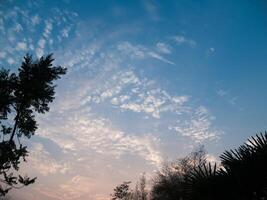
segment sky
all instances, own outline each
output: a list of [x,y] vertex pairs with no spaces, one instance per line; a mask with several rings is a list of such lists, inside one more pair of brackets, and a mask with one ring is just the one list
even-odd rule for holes
[[55,1],[50,0],[22,1],[0,0],[0,66],[15,72],[19,66],[24,55],[28,53],[37,58],[50,53],[54,54],[55,64],[68,68],[68,73],[61,79],[57,81],[56,97],[48,113],[37,116],[39,127],[35,135],[29,140],[24,141],[29,147],[30,155],[22,168],[23,173],[39,177],[34,185],[10,193],[19,200],[103,200],[108,199],[115,186],[125,181],[136,181],[143,171],[150,179],[164,162],[184,156],[200,145],[205,145],[209,160],[215,162],[224,150],[237,147],[252,135],[267,130],[267,114],[265,110],[267,106],[266,78],[267,74],[267,3],[263,0],[254,1],[250,0],[223,1],[215,0],[173,0],[163,1],[143,0],[127,1],[103,0],[95,1],[69,0]]

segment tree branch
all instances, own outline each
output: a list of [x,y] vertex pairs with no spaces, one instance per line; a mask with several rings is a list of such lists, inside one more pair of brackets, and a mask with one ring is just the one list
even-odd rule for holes
[[12,141],[16,132],[18,121],[19,116],[19,112],[18,110],[16,117],[15,118],[15,122],[13,130],[9,141],[10,143]]

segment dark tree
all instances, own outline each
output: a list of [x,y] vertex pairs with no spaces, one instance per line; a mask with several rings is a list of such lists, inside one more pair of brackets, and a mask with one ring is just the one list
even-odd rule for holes
[[19,168],[21,161],[25,161],[26,156],[28,155],[27,146],[22,145],[19,138],[23,137],[30,138],[35,132],[38,126],[35,117],[35,113],[44,113],[49,111],[49,104],[54,100],[55,86],[53,82],[66,73],[66,69],[59,66],[54,66],[53,61],[52,54],[33,61],[32,56],[26,55],[16,74],[4,69],[0,69],[0,124],[1,128],[0,157],[0,196],[4,196],[11,188],[19,188],[34,183],[36,178],[23,177],[18,174]]
[[149,199],[148,194],[148,192],[146,186],[147,182],[146,180],[145,173],[143,173],[140,177],[138,181],[136,183],[134,191],[129,185],[132,182],[124,182],[116,187],[114,190],[114,193],[111,195],[112,199],[113,200],[145,200]]
[[148,192],[147,194],[146,183],[146,178],[144,173],[143,173],[140,178],[139,181],[139,188],[138,186],[139,192],[139,197],[140,195],[139,199],[142,200],[147,200]]
[[[220,156],[221,160],[220,165],[208,163],[206,159],[205,149],[201,148],[193,152],[184,158],[166,165],[157,174],[154,178],[150,194],[150,199],[153,200],[234,200],[267,200],[267,132],[264,134],[260,134],[253,137],[237,149],[226,151]],[[146,198],[146,195],[141,196],[139,187],[137,186],[135,192],[129,191],[129,185],[121,185],[121,187],[117,187],[118,194],[124,194],[121,199],[130,199],[137,200]],[[113,198],[117,200],[121,198]]]
[[123,183],[115,187],[117,188],[114,189],[114,193],[110,196],[113,197],[110,199],[115,200],[128,200],[130,198],[131,194],[130,188],[129,185],[131,182],[123,182]]
[[147,187],[147,181],[145,176],[145,172],[144,174],[143,172],[139,179],[136,183],[135,188],[134,190],[131,190],[131,195],[129,195],[129,200],[145,200],[149,199]]
[[224,165],[224,171],[233,179],[234,183],[239,185],[235,190],[239,191],[240,195],[243,199],[267,199],[267,137],[267,132],[264,134],[261,133],[255,137],[251,137],[248,142],[242,145],[237,149],[225,152],[220,156],[223,167]]
[[186,195],[185,190],[185,182],[191,172],[195,169],[200,165],[206,164],[206,155],[203,145],[187,156],[183,158],[169,164],[165,164],[162,168],[157,174],[154,178],[152,187],[151,192],[151,200],[184,200]]
[[240,146],[238,149],[226,151],[220,156],[221,160],[221,168],[216,169],[216,166],[212,169],[210,165],[204,165],[199,167],[190,174],[190,178],[188,180],[188,186],[187,190],[188,194],[188,199],[197,200],[210,200],[215,199],[222,200],[226,199],[233,200],[266,200],[267,198],[267,133],[258,135],[248,140],[248,142]]

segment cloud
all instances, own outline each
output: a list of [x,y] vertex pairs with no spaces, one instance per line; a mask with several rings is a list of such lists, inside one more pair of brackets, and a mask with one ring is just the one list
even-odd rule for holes
[[207,155],[206,153],[206,158],[207,162],[210,162],[211,164],[215,164],[216,162],[217,166],[220,164],[220,159],[218,157],[208,153]]
[[166,59],[158,54],[152,51],[151,51],[147,53],[149,54],[147,55],[150,55],[152,57],[162,61],[169,64],[174,65],[175,65],[175,63]]
[[23,51],[26,51],[27,49],[27,44],[24,42],[18,42],[16,48],[16,50],[21,51],[19,50]]
[[13,29],[15,32],[21,32],[23,29],[21,24],[17,23],[16,23]]
[[195,47],[197,44],[195,41],[189,38],[184,37],[186,36],[181,35],[177,35],[173,37],[174,41],[178,44],[180,45],[181,44],[186,44],[192,47]]
[[31,23],[32,21],[33,26],[38,25],[40,22],[41,21],[39,16],[37,14],[35,15],[31,18]]
[[61,174],[65,174],[70,168],[69,164],[63,162],[57,161],[51,157],[50,153],[47,151],[41,143],[35,143],[31,149],[30,155],[28,159],[28,163],[41,174],[44,175],[55,174],[59,173]]
[[133,45],[129,42],[120,42],[117,47],[117,49],[125,54],[129,54],[133,59],[135,58],[139,59],[154,58],[164,62],[168,64],[174,65],[174,63],[163,57],[157,53],[148,48],[145,47],[141,45]]
[[43,35],[45,38],[48,38],[51,33],[51,32],[53,28],[52,20],[45,20],[45,29]]
[[[87,69],[93,69],[92,66],[99,66],[104,67],[98,72],[102,75],[95,75],[94,79],[90,81],[85,81],[85,85],[92,85],[89,88],[82,86],[82,92],[78,95],[81,100],[83,106],[90,105],[90,107],[94,107],[94,105],[104,105],[113,109],[112,112],[116,112],[117,109],[138,114],[142,117],[144,114],[156,119],[160,119],[162,114],[174,113],[179,120],[176,124],[182,124],[178,126],[169,121],[170,125],[170,130],[174,130],[182,135],[190,138],[196,142],[202,142],[206,140],[214,140],[218,139],[219,131],[213,128],[212,124],[213,118],[205,107],[201,106],[194,108],[190,103],[190,99],[188,95],[171,95],[166,91],[160,88],[152,81],[145,78],[140,78],[133,70],[120,68],[128,54],[133,55],[134,59],[142,59],[147,56],[148,48],[141,45],[132,45],[128,42],[124,42],[117,45],[117,50],[111,48],[110,52],[106,52],[105,55],[99,59],[93,55],[98,55],[97,51],[101,51],[101,48],[95,49],[93,54],[87,50],[89,56],[85,56],[88,61],[84,61],[84,56],[77,57],[73,55],[76,65],[79,65],[79,62],[86,63]],[[79,100],[76,99],[70,107],[74,106]],[[109,65],[105,63],[106,57],[109,58]],[[74,67],[72,59],[68,63]],[[86,52],[86,50],[82,48],[81,52]],[[162,120],[165,121],[164,117]]]
[[[38,187],[32,188],[30,193],[25,195],[29,196],[28,197],[27,199],[33,199],[38,197],[38,199],[64,200],[77,200],[81,199],[98,200],[107,200],[111,197],[108,195],[104,195],[96,194],[95,191],[99,189],[93,179],[84,176],[78,175],[74,175],[63,183],[53,187],[51,187],[43,185]],[[33,194],[31,198],[30,195],[31,194]]]
[[162,42],[158,42],[156,45],[157,49],[160,53],[169,54],[171,53],[171,49],[170,46]]
[[5,58],[6,56],[6,52],[0,51],[0,58]]
[[44,50],[46,42],[45,39],[43,39],[43,38],[39,40],[38,43],[38,48],[36,50],[36,54],[38,58],[42,57],[44,54]]
[[7,57],[7,63],[11,65],[15,63],[15,60],[13,58],[9,57],[8,59]]
[[[57,144],[66,151],[81,151],[90,149],[99,154],[107,156],[113,156],[119,158],[121,155],[129,153],[132,154],[136,154],[142,157],[147,161],[157,165],[161,164],[161,158],[160,154],[154,147],[156,140],[153,136],[144,136],[140,137],[132,135],[128,135],[122,131],[115,129],[113,129],[110,121],[104,118],[92,119],[84,114],[80,112],[71,112],[72,116],[64,117],[57,118],[53,117],[53,122],[47,119],[41,121],[40,126],[40,132],[39,134],[43,137],[49,138]],[[63,125],[62,122],[66,124],[62,127],[58,127],[57,124]],[[48,124],[50,124],[49,128],[46,128]],[[64,115],[70,115],[69,112]],[[64,133],[64,136],[61,134]],[[53,115],[57,115],[56,113]]]
[[61,32],[63,38],[68,38],[69,36],[69,32],[71,31],[71,27],[65,27]]
[[142,59],[145,58],[146,53],[146,49],[143,47],[139,45],[135,46],[128,42],[121,42],[123,43],[119,43],[117,47],[118,49],[119,50],[131,55],[134,58]]
[[160,118],[161,113],[165,112],[174,111],[178,113],[186,109],[183,105],[190,99],[185,95],[171,97],[166,91],[157,88],[157,86],[152,82],[145,79],[141,80],[132,70],[122,70],[110,76],[110,79],[103,82],[102,87],[95,88],[95,90],[90,92],[89,91],[90,95],[83,100],[83,104],[88,104],[92,103],[101,104],[107,102],[109,102],[118,108],[125,111],[130,111],[138,113],[144,113],[158,119]]
[[74,176],[71,180],[66,183],[60,185],[59,187],[61,191],[64,191],[62,198],[63,199],[71,199],[69,200],[77,199],[82,196],[86,194],[89,194],[89,192],[94,185],[95,184],[92,184],[90,179],[86,178],[87,177],[76,175],[78,176]]
[[[130,110],[136,112],[143,112],[148,114],[155,118],[159,119],[162,112],[165,112],[170,111],[176,107],[176,109],[180,109],[178,108],[183,105],[186,101],[181,104],[180,105],[180,101],[177,105],[176,102],[169,98],[164,91],[156,90],[151,90],[144,93],[139,93],[137,97],[134,101],[128,100],[121,103],[120,108],[127,110]],[[181,98],[186,98],[185,96],[181,96]]]
[[[153,127],[148,131],[138,135],[134,132],[126,132],[118,127],[113,127],[113,120],[107,117],[100,117],[93,112],[103,116],[107,115],[97,110],[99,106],[111,111],[115,115],[121,115],[120,111],[139,114],[138,118],[142,118],[144,114],[154,119],[162,118],[162,115],[171,113],[181,120],[184,125],[182,132],[194,141],[214,140],[217,136],[217,132],[212,130],[212,118],[204,108],[200,107],[195,110],[189,106],[190,98],[186,95],[171,95],[165,90],[158,88],[155,82],[139,76],[133,70],[128,68],[124,69],[122,67],[127,56],[123,50],[129,50],[129,52],[134,54],[134,59],[139,59],[141,54],[137,52],[141,49],[145,56],[147,52],[147,47],[133,46],[127,43],[114,49],[105,47],[104,49],[110,49],[106,52],[98,53],[104,51],[101,47],[94,44],[88,44],[88,48],[76,50],[71,57],[66,53],[65,58],[59,58],[66,61],[67,66],[71,66],[71,70],[68,75],[70,80],[76,76],[80,77],[79,80],[75,79],[74,85],[69,83],[69,89],[65,87],[64,92],[58,93],[58,99],[55,105],[57,112],[52,110],[47,118],[40,120],[40,135],[51,139],[67,152],[78,152],[88,149],[104,156],[111,156],[115,158],[121,158],[127,154],[136,155],[150,163],[157,166],[162,161],[162,156],[159,150],[158,137],[153,136]],[[163,123],[166,119],[163,116]],[[168,122],[172,125],[172,120]],[[175,125],[176,131],[179,131]]]
[[[38,7],[42,8],[42,4],[25,3],[25,5],[17,6],[12,6],[1,11],[1,16],[4,16],[0,20],[0,42],[5,48],[4,52],[12,58],[12,60],[6,56],[4,60],[1,61],[1,64],[5,62],[9,64],[14,63],[18,64],[27,49],[30,53],[35,50],[36,55],[39,57],[45,53],[53,51],[58,48],[60,42],[66,41],[68,35],[75,31],[74,30],[76,25],[77,13],[67,11],[66,9],[58,9],[52,8],[46,11],[46,15],[40,16],[37,12],[41,10],[36,8]],[[44,31],[40,35],[40,30]],[[58,38],[53,36],[55,35],[60,37]],[[51,36],[52,31],[54,35]],[[14,3],[10,2],[11,5]],[[63,30],[63,33],[60,32]]]
[[233,97],[230,99],[229,100],[228,102],[232,105],[235,106],[237,103],[238,97]]
[[209,52],[214,53],[215,52],[215,48],[214,47],[210,47],[212,48],[209,48]]
[[220,89],[216,91],[217,95],[225,101],[232,106],[236,108],[240,111],[243,111],[244,107],[243,109],[238,103],[238,96],[231,94],[230,90]]
[[210,47],[206,52],[207,56],[210,56],[216,52],[215,48],[214,47]]
[[38,41],[38,46],[42,49],[46,48],[45,47],[46,42],[45,39],[44,40],[43,38]]
[[172,126],[169,126],[169,129],[175,131],[183,136],[191,138],[194,142],[199,143],[201,143],[206,140],[214,140],[219,139],[219,137],[221,133],[220,131],[212,128],[212,120],[214,120],[214,118],[210,115],[208,110],[204,106],[200,106],[192,113],[190,118],[185,120],[185,121],[178,120],[176,125]]
[[[99,104],[103,104],[108,100],[110,103],[114,97],[120,94],[124,87],[141,85],[139,78],[131,71],[119,72],[110,77],[109,71],[107,75],[111,78],[106,79],[102,70],[100,75],[106,82],[99,78],[97,74],[95,77],[96,81],[94,84],[94,79],[89,81],[88,86],[85,86],[87,81],[76,88],[77,94],[71,95],[72,97],[65,96],[64,93],[59,95],[63,97],[59,99],[58,109],[57,107],[58,112],[53,113],[53,111],[49,112],[53,116],[67,116],[65,117],[55,118],[51,121],[46,119],[42,120],[46,124],[50,124],[51,130],[45,130],[48,125],[40,125],[42,130],[42,136],[52,139],[55,142],[63,149],[70,151],[80,151],[83,149],[91,149],[97,153],[119,157],[124,154],[128,153],[138,155],[153,164],[159,165],[161,158],[160,153],[154,148],[157,146],[155,142],[150,143],[150,141],[157,141],[153,136],[134,136],[134,133],[129,135],[122,131],[112,128],[112,122],[104,118],[90,117],[90,107],[93,106],[92,103]],[[126,95],[120,95],[120,104],[130,98]],[[59,129],[55,127],[64,122],[66,126]],[[95,87],[99,81],[104,83],[99,87]],[[66,138],[62,138],[59,133],[65,133]],[[89,109],[84,109],[86,105]],[[72,65],[72,61],[68,64]],[[75,95],[76,99],[72,99]],[[76,70],[71,73],[76,73]],[[58,129],[56,132],[52,131]],[[92,65],[95,62],[91,62]]]
[[52,20],[45,20],[45,26],[43,34],[42,33],[43,37],[38,41],[38,48],[36,49],[36,53],[37,57],[40,57],[44,55],[45,53],[45,46],[48,40],[49,42],[50,40],[50,44],[53,44],[53,40],[51,39],[49,39],[49,37],[53,28]]
[[222,97],[228,94],[229,93],[225,90],[221,89],[220,88],[217,92],[218,95]]
[[143,2],[144,7],[146,11],[152,20],[157,21],[161,20],[160,19],[159,13],[158,9],[159,11],[159,6],[155,4],[157,3],[153,1],[147,1],[147,0]]

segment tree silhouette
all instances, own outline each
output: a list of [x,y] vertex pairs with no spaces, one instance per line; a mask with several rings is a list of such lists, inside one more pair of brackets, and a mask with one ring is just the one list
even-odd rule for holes
[[248,142],[242,145],[237,149],[224,152],[220,157],[224,170],[227,175],[231,176],[234,183],[237,187],[234,188],[239,192],[241,199],[267,199],[267,170],[267,131],[265,134],[260,133],[260,134],[255,136],[248,140]]
[[224,176],[223,173],[219,173],[220,170],[217,171],[217,169],[216,165],[212,166],[209,162],[208,164],[204,164],[199,166],[192,171],[190,173],[185,181],[185,199],[192,200],[210,200],[217,199],[219,200],[232,199],[230,194],[229,193],[230,190],[232,186],[228,185],[226,180],[227,176]]
[[21,65],[18,70],[18,74],[12,73],[8,70],[2,69],[0,71],[0,120],[1,130],[0,155],[0,196],[5,196],[11,188],[19,188],[34,183],[36,178],[22,177],[18,172],[21,161],[25,161],[25,159],[28,154],[27,147],[21,144],[20,139],[22,137],[30,138],[35,132],[38,126],[35,117],[34,113],[41,113],[43,114],[49,110],[49,104],[54,100],[55,88],[53,81],[58,79],[66,73],[66,69],[59,66],[53,66],[53,62],[52,53],[47,56],[34,61],[30,55],[26,55]]
[[[203,147],[193,152],[184,158],[180,159],[176,162],[164,165],[161,171],[160,170],[154,178],[150,194],[150,200],[236,200],[267,200],[267,132],[254,136],[238,148],[233,150],[225,151],[220,157],[221,161],[220,165],[208,163],[206,159],[206,155]],[[137,186],[136,192],[134,192],[130,199],[136,200],[140,199],[140,191]]]
[[148,196],[148,192],[146,186],[147,185],[146,180],[145,173],[142,173],[142,174],[137,182],[136,181],[135,189],[130,188],[130,183],[132,182],[124,182],[121,184],[115,187],[114,192],[115,193],[111,194],[111,200],[145,200],[149,199]]
[[135,188],[134,190],[131,190],[130,200],[147,200],[148,198],[148,192],[146,187],[147,183],[145,175],[145,173],[142,173],[139,179],[136,183]]
[[266,200],[267,198],[267,133],[258,135],[248,140],[248,142],[242,145],[237,149],[224,152],[220,157],[222,167],[217,169],[216,170],[216,165],[213,169],[210,164],[206,165],[200,166],[190,174],[190,178],[187,181],[187,189],[188,199],[197,200],[205,199],[206,200],[216,199],[221,200],[225,199],[234,200]]
[[162,169],[162,170],[158,172],[156,176],[154,177],[151,192],[151,200],[176,200],[185,199],[186,194],[185,191],[185,182],[191,172],[197,168],[197,167],[206,163],[206,154],[203,146],[201,146],[195,150],[185,157],[169,164],[165,164]]
[[143,200],[147,200],[148,192],[147,194],[146,185],[146,178],[144,173],[143,173],[140,178],[139,181],[139,190],[140,198],[138,199]]
[[129,200],[131,195],[131,193],[129,185],[132,182],[123,182],[123,183],[115,187],[117,188],[114,189],[114,193],[110,196],[113,197],[110,199],[115,200]]

